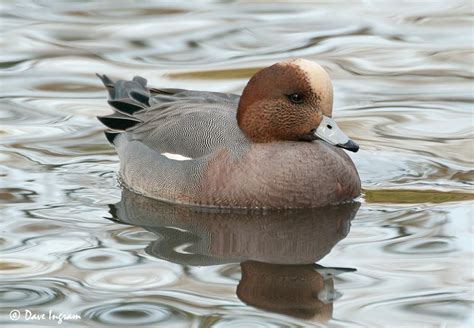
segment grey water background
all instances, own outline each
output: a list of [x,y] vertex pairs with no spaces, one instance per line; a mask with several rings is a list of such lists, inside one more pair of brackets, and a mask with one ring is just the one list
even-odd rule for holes
[[[0,106],[0,284],[0,325],[57,326],[56,321],[12,320],[8,315],[13,309],[81,315],[81,319],[68,321],[63,326],[79,326],[240,327],[244,326],[419,327],[470,326],[473,322],[473,228],[472,224],[473,142],[473,4],[469,1],[333,1],[293,3],[230,1],[29,1],[1,1]],[[116,179],[118,157],[103,135],[103,128],[95,117],[109,112],[105,91],[93,73],[105,73],[114,78],[146,77],[151,85],[239,93],[255,70],[289,57],[302,57],[317,61],[327,69],[333,81],[335,96],[334,117],[342,129],[362,146],[358,154],[350,154],[360,173],[364,190],[359,210],[330,253],[317,263],[325,266],[357,269],[334,278],[334,287],[338,294],[327,317],[302,318],[246,304],[235,293],[242,276],[241,259],[203,266],[178,263],[155,256],[149,246],[170,232],[188,230],[169,221],[159,235],[139,224],[130,225],[115,223],[109,205],[120,201],[122,193]],[[184,255],[189,244],[180,245]]]

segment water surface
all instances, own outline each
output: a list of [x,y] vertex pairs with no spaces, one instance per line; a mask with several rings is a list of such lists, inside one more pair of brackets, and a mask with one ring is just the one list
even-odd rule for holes
[[[0,324],[58,326],[55,320],[11,320],[9,314],[13,309],[81,315],[81,319],[62,323],[68,326],[159,326],[171,327],[288,326],[375,327],[391,325],[417,327],[468,326],[472,319],[472,270],[473,98],[472,5],[469,1],[430,2],[322,2],[290,3],[117,1],[24,1],[1,3],[0,103],[0,215],[2,228],[0,267],[1,283]],[[277,215],[190,212],[121,192],[116,179],[119,158],[109,145],[95,116],[110,112],[105,101],[106,94],[94,72],[106,73],[114,78],[146,77],[151,85],[240,93],[249,77],[260,68],[289,57],[302,57],[317,61],[327,69],[334,83],[335,101],[334,117],[344,131],[362,146],[358,154],[350,154],[360,172],[364,193],[358,204],[325,212],[281,213]]]

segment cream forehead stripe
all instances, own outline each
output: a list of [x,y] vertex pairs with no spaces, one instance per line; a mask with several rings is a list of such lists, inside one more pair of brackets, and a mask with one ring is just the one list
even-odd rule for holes
[[325,70],[321,66],[314,62],[307,60],[302,59],[298,59],[292,62],[297,65],[305,74],[308,78],[310,82],[311,87],[314,92],[325,98],[329,95],[332,102],[332,84],[329,76]]

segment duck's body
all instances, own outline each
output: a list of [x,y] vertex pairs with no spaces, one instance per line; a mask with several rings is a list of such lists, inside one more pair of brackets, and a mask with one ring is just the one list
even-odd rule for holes
[[115,110],[114,114],[99,118],[104,124],[115,131],[106,132],[108,139],[116,147],[121,161],[120,174],[122,183],[130,189],[149,197],[173,202],[206,206],[237,208],[285,208],[318,207],[348,201],[360,195],[360,181],[354,165],[344,151],[321,140],[304,141],[298,140],[255,140],[241,129],[237,116],[239,106],[242,102],[238,95],[173,89],[147,89],[145,79],[136,78],[132,81],[121,81],[114,83],[105,77],[101,77],[109,90],[111,104]]

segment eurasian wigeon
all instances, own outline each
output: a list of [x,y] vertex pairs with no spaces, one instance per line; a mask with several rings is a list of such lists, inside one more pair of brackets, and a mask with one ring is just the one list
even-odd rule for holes
[[241,96],[214,92],[173,89],[147,88],[145,78],[136,77],[131,81],[112,81],[106,76],[100,76],[110,95],[109,103],[114,110],[113,114],[98,119],[110,129],[105,132],[107,139],[116,147],[120,160],[120,180],[124,186],[137,193],[153,198],[175,203],[215,207],[238,208],[313,208],[350,201],[360,195],[361,185],[359,176],[351,159],[341,148],[356,152],[359,146],[347,137],[338,127],[332,118],[333,96],[331,80],[325,70],[314,62],[302,59],[290,59],[275,64],[259,71],[250,79]]

